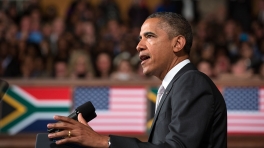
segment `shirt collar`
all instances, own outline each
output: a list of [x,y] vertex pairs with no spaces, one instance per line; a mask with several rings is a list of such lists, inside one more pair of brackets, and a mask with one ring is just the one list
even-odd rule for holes
[[167,73],[162,82],[162,86],[166,89],[169,84],[173,78],[178,72],[181,68],[183,68],[186,64],[190,63],[190,60],[189,59],[186,59],[182,61],[176,65]]

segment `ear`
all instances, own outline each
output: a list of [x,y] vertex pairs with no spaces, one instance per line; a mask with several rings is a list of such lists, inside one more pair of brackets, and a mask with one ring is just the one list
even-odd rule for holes
[[186,43],[186,40],[184,36],[180,35],[177,36],[172,39],[172,44],[173,50],[174,52],[178,52],[182,50],[184,47]]

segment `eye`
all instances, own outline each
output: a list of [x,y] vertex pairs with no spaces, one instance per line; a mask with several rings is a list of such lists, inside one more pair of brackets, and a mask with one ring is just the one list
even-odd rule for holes
[[149,34],[145,36],[147,37],[145,38],[152,38],[154,36]]

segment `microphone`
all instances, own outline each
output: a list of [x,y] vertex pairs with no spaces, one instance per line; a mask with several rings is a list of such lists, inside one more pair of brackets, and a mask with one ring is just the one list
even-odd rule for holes
[[[74,119],[74,120],[78,120],[78,114],[81,113],[82,113],[83,118],[88,122],[95,118],[97,116],[95,112],[95,109],[93,105],[90,101],[89,101],[85,103],[75,109],[75,111],[71,113],[68,117]],[[47,130],[49,133],[53,133],[59,131],[58,129],[50,128],[51,129],[47,129]]]

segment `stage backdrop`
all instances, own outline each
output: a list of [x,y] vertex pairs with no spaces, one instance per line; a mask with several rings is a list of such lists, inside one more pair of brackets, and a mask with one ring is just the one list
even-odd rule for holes
[[[138,86],[83,86],[33,86],[11,85],[0,104],[0,132],[3,133],[13,134],[22,133],[42,133],[47,131],[46,124],[51,122],[55,122],[53,119],[54,114],[67,116],[76,108],[87,101],[91,101],[94,105],[96,109],[97,117],[89,123],[92,128],[100,133],[109,134],[137,134],[142,135],[147,133],[151,125],[153,114],[157,90],[157,87],[145,86],[140,85]],[[219,87],[225,99],[228,111],[228,134],[264,134],[264,87],[236,87]]]

